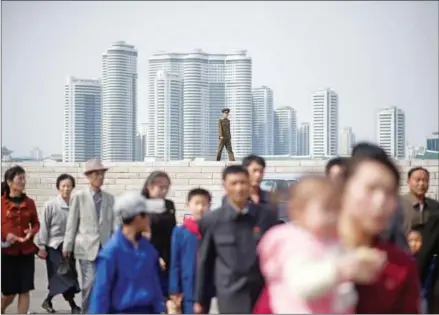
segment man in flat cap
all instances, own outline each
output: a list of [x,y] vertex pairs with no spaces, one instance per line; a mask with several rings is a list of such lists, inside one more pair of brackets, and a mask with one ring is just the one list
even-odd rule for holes
[[219,143],[218,147],[216,160],[220,162],[221,158],[222,152],[224,148],[225,147],[227,151],[229,159],[229,161],[235,161],[234,153],[233,152],[232,147],[230,127],[230,121],[228,118],[229,112],[230,114],[230,109],[225,107],[222,111],[222,117],[219,121],[218,125],[219,139]]
[[151,213],[163,213],[165,209],[165,201],[161,199],[147,199],[138,192],[128,192],[116,198],[114,206],[114,215],[120,219],[122,223],[99,253],[96,262],[96,276],[90,300],[89,314],[157,314],[164,313],[165,307],[159,276],[159,256],[157,251],[147,238],[142,237],[142,232],[148,231]]
[[88,314],[88,309],[89,299],[95,275],[95,260],[101,247],[110,237],[114,230],[115,222],[115,218],[113,214],[113,209],[114,199],[112,195],[102,190],[101,188],[104,182],[105,174],[108,169],[102,165],[101,161],[97,159],[92,159],[85,162],[84,173],[87,179],[89,186],[76,192],[72,197],[70,202],[65,234],[63,244],[63,254],[66,258],[73,254],[78,261],[81,270],[82,282],[82,309],[83,313]]

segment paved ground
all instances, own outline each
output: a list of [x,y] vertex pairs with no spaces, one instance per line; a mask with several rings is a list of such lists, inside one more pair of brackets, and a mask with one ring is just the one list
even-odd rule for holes
[[[41,313],[46,312],[41,308],[41,304],[47,293],[47,284],[45,264],[43,260],[37,259],[36,260],[35,287],[35,291],[31,292],[31,301],[30,312]],[[68,304],[63,300],[62,296],[58,296],[53,299],[55,309],[59,313],[70,313],[70,308]],[[7,310],[6,314],[11,314],[16,313],[16,303],[13,303]],[[77,305],[80,305],[81,298],[79,293],[76,298]],[[214,302],[210,313],[216,313],[216,306]]]

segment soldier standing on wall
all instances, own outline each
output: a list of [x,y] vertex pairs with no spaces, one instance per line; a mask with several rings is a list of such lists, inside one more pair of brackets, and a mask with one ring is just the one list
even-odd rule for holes
[[229,108],[224,108],[222,111],[222,117],[219,121],[218,125],[219,137],[219,143],[217,153],[217,161],[220,161],[221,159],[222,152],[224,148],[225,147],[227,151],[229,159],[229,161],[235,161],[234,154],[232,148],[231,138],[230,125],[230,121],[228,117],[230,110]]

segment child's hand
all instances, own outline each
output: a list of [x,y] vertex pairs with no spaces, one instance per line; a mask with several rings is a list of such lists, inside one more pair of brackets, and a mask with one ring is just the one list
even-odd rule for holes
[[165,261],[164,262],[163,258],[160,257],[159,260],[160,267],[163,271],[166,270],[166,266],[167,268]]
[[203,312],[203,308],[200,303],[194,303],[194,313],[197,314],[202,314]]
[[176,304],[171,300],[168,300],[166,303],[167,314],[179,314],[178,308]]
[[355,283],[365,284],[373,282],[377,277],[384,266],[387,260],[386,255],[382,252],[378,250],[367,248],[359,248],[352,253],[345,256],[340,259],[339,271],[342,277],[347,280],[357,282]]
[[142,232],[142,236],[148,239],[151,239],[151,235],[150,231],[144,231],[146,232]]
[[176,306],[181,305],[182,300],[183,296],[183,294],[181,293],[177,294],[172,294],[171,293],[170,298],[175,304]]

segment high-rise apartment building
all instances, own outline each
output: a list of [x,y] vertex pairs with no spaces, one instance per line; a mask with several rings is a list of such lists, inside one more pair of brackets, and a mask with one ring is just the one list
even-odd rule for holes
[[310,154],[309,145],[310,147],[310,124],[305,122],[303,124],[302,122],[298,130],[297,143],[297,155],[300,156],[309,156]]
[[341,156],[350,156],[351,154],[352,149],[355,143],[355,136],[353,132],[351,127],[347,127],[343,128],[340,134],[339,141],[339,147],[338,154]]
[[392,107],[380,110],[377,115],[377,132],[378,144],[392,157],[401,159],[405,158],[406,141],[405,140],[405,116],[404,112],[400,109],[396,107]]
[[137,109],[137,51],[133,45],[126,44],[124,41],[119,41],[112,44],[103,55],[102,104],[102,127],[104,132],[102,134],[102,159],[105,161],[135,161],[135,148]]
[[63,162],[83,162],[89,159],[101,157],[101,139],[102,129],[101,104],[102,92],[100,79],[85,79],[69,77],[65,86],[64,118],[63,137]]
[[273,90],[266,86],[253,88],[253,148],[252,153],[259,155],[274,155],[274,119],[273,96]]
[[144,161],[144,149],[143,151],[144,146],[143,144],[145,139],[145,135],[141,134],[141,132],[139,131],[137,131],[135,139],[135,156],[134,160],[137,161]]
[[311,156],[318,159],[337,155],[338,147],[338,95],[330,89],[316,91],[312,96],[312,116],[311,139]]
[[148,130],[148,123],[140,123],[139,132],[141,134],[142,138],[142,160],[144,160],[146,158],[147,154],[147,148]]
[[30,157],[34,160],[35,160],[39,161],[44,159],[43,152],[39,147],[34,147],[30,152]]
[[275,111],[274,127],[275,131],[275,138],[274,155],[296,155],[297,143],[296,145],[297,137],[297,118],[296,111],[291,107],[287,106],[278,108]]
[[154,54],[149,61],[149,87],[148,120],[149,124],[147,157],[155,157],[152,147],[156,132],[154,128],[155,106],[154,92],[156,75],[160,69],[176,75],[182,79],[183,95],[183,126],[181,132],[183,136],[183,158],[206,157],[214,157],[218,144],[218,120],[221,116],[221,109],[227,107],[231,109],[230,117],[231,121],[232,142],[235,156],[243,156],[252,152],[252,93],[251,89],[252,77],[252,61],[245,51],[240,51],[230,54],[208,54],[199,49],[186,53],[172,53],[162,52]]
[[177,74],[170,73],[165,70],[159,70],[156,75],[154,86],[154,106],[153,110],[154,116],[154,127],[155,131],[154,138],[149,141],[151,148],[149,148],[155,159],[163,161],[178,160],[182,159],[183,155],[183,133],[181,133],[183,121],[183,82],[180,76]]
[[439,132],[433,132],[431,136],[427,138],[426,143],[426,150],[433,151],[439,151]]
[[145,123],[141,123],[136,134],[136,148],[135,160],[138,161],[144,161],[146,157],[147,141],[147,124]]
[[247,51],[241,50],[227,55],[225,60],[226,66],[225,77],[226,107],[230,108],[231,130],[233,149],[236,157],[244,157],[252,153],[252,129],[253,117],[252,94],[252,62],[251,57],[247,56]]

